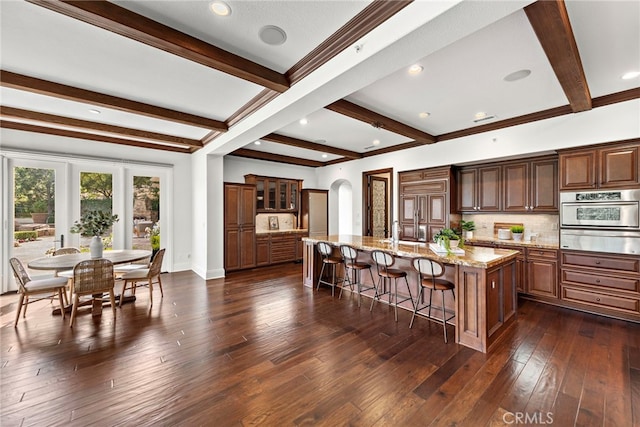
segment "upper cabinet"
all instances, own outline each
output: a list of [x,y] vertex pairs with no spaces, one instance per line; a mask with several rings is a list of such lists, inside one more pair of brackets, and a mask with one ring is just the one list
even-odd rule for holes
[[493,212],[500,211],[501,207],[501,194],[500,190],[501,176],[501,166],[494,166],[472,167],[464,167],[458,170],[457,180],[459,188],[458,191],[458,210],[465,212]]
[[495,212],[524,213],[558,212],[558,162],[555,156],[548,156],[515,162],[502,162],[489,165],[467,166],[460,168],[457,173],[458,191],[458,211],[468,213]]
[[298,180],[274,177],[269,177],[253,175],[245,175],[245,183],[256,185],[256,209],[258,213],[263,212],[298,212],[299,206],[299,193],[302,182]]
[[503,186],[503,211],[520,213],[533,212],[558,212],[558,162],[556,157],[522,162],[504,164],[502,168]]
[[560,165],[560,190],[586,190],[604,188],[626,188],[640,185],[640,161],[639,153],[640,143],[621,143],[619,144],[609,144],[587,148],[563,150],[559,153]]

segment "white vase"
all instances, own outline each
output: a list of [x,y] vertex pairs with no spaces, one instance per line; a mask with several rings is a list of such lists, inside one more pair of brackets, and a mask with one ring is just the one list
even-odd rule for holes
[[467,240],[473,239],[473,231],[465,231],[465,239],[469,239]]
[[523,237],[523,233],[512,233],[513,240],[516,241],[522,241]]
[[449,243],[450,248],[452,249],[457,248],[459,244],[459,240],[450,240]]
[[93,236],[91,240],[89,245],[91,257],[93,259],[102,258],[103,254],[103,250],[104,248],[103,243],[101,237],[97,236]]

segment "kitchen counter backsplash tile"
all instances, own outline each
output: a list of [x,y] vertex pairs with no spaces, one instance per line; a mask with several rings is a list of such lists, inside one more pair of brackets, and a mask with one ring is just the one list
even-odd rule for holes
[[278,231],[286,231],[295,229],[297,226],[296,215],[289,213],[266,213],[262,214],[256,214],[256,233],[263,233],[271,231],[269,225],[269,217],[274,217],[274,216],[278,218]]
[[464,221],[474,221],[476,228],[474,232],[474,239],[481,240],[485,240],[498,239],[493,234],[494,223],[500,222],[505,223],[523,223],[525,230],[525,243],[531,243],[530,238],[533,233],[534,239],[538,244],[545,245],[558,245],[559,239],[559,215],[551,214],[478,214],[476,215],[463,215]]

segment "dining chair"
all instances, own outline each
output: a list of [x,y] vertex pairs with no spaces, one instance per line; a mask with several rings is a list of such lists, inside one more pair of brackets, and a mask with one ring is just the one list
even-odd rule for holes
[[73,327],[77,309],[80,304],[80,297],[86,295],[91,295],[93,300],[102,300],[103,295],[108,292],[114,317],[116,314],[116,308],[114,290],[115,281],[112,262],[106,259],[101,258],[99,259],[92,259],[79,262],[74,268],[73,289],[73,305],[70,322],[70,327]]
[[160,274],[165,250],[164,248],[158,251],[151,262],[151,265],[147,268],[135,269],[124,274],[121,278],[124,281],[120,298],[120,306],[122,306],[126,289],[130,289],[132,294],[135,295],[137,285],[138,286],[149,286],[149,293],[150,305],[153,305],[153,289],[154,279],[159,286],[162,298],[163,296],[163,292]]
[[[18,303],[18,308],[14,325],[16,328],[23,306],[24,308],[23,317],[26,317],[27,304],[45,299],[50,299],[52,295],[57,294],[59,301],[63,318],[65,313],[64,308],[63,295],[67,283],[67,279],[63,277],[55,277],[32,280],[21,262],[18,258],[13,257],[9,260],[17,283],[19,287],[18,291],[20,295]],[[30,296],[41,295],[40,297],[30,300]]]
[[121,279],[123,275],[129,272],[140,269],[149,268],[151,260],[151,255],[141,260],[135,261],[128,264],[114,265],[114,272],[116,279]]
[[[59,248],[54,251],[53,256],[56,256],[70,254],[76,254],[81,252],[79,248],[75,247],[62,247],[64,248]],[[64,277],[67,278],[67,287],[71,293],[73,277],[73,269],[69,269],[71,270],[56,271],[56,276]],[[68,305],[69,301],[67,295],[66,288],[65,290],[64,297],[65,297],[65,301]]]

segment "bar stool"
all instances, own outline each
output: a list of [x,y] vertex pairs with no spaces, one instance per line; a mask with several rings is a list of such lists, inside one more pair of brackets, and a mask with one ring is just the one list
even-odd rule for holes
[[[338,284],[336,280],[336,270],[338,265],[343,263],[342,257],[333,256],[333,249],[331,245],[327,242],[318,242],[317,246],[318,250],[322,257],[322,266],[316,290],[320,290],[319,289],[320,284],[324,284],[328,285],[332,287],[332,296],[334,296],[334,292],[335,288]],[[332,269],[332,282],[330,282],[323,280],[324,276],[325,267],[328,267]]]
[[[455,302],[455,285],[448,280],[439,278],[444,275],[444,265],[438,261],[422,257],[413,258],[412,264],[414,268],[418,273],[420,288],[418,298],[416,302],[410,325],[411,329],[416,314],[423,314],[419,311],[429,308],[427,318],[435,320],[440,320],[431,317],[432,297],[434,291],[442,291],[442,322],[444,333],[444,342],[448,342],[447,337],[446,322],[454,318],[455,312],[451,317],[446,318],[444,299],[445,291],[450,290]],[[422,300],[425,288],[428,288],[430,293],[429,298],[429,304],[419,308],[419,305]]]
[[[348,282],[352,292],[354,285],[357,287],[358,297],[358,307],[361,307],[361,293],[368,290],[375,289],[375,281],[371,269],[371,265],[367,263],[357,261],[358,254],[356,249],[349,245],[341,245],[340,250],[344,261],[345,273],[344,271],[343,285],[340,292],[339,298],[341,298],[342,292],[344,288],[344,283]],[[363,288],[363,284],[361,281],[361,270],[368,270],[372,280],[372,286]]]
[[[388,294],[389,296],[389,305],[391,305],[391,287],[389,287],[388,291],[381,293],[386,287],[387,280],[391,281],[393,279],[394,286],[395,302],[394,306],[395,312],[395,320],[398,321],[397,310],[398,303],[410,300],[415,307],[410,288],[407,279],[407,273],[408,272],[396,269],[391,269],[395,262],[395,258],[392,254],[379,250],[375,250],[370,254],[376,266],[377,273],[379,277],[375,295],[371,302],[370,312],[376,299],[380,300],[383,295]],[[409,297],[398,302],[397,282],[399,278],[404,278],[409,293]]]

